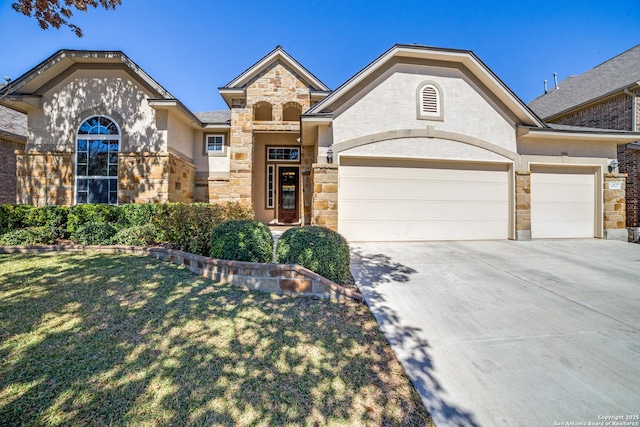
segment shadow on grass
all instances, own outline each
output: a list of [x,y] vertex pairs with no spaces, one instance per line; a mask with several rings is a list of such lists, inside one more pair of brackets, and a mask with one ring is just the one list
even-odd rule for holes
[[367,308],[357,304],[341,304],[306,298],[293,298],[246,291],[197,278],[183,268],[142,257],[89,253],[67,253],[39,255],[0,255],[0,423],[7,425],[212,425],[342,424],[347,425],[423,425],[431,421]]
[[421,329],[407,325],[402,319],[401,313],[389,303],[383,292],[378,288],[383,284],[403,284],[409,282],[412,274],[418,273],[415,269],[397,262],[387,255],[380,253],[369,253],[359,248],[352,248],[352,274],[371,310],[390,343],[396,352],[408,375],[434,420],[448,426],[459,426],[470,427],[478,425],[473,414],[448,403],[444,396],[446,392],[435,376],[435,371],[429,351],[430,347],[429,343],[420,337]]

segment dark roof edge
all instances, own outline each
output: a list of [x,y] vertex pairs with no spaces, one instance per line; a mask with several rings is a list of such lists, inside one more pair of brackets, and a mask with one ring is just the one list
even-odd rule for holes
[[17,134],[4,130],[0,129],[0,138],[8,139],[14,141],[19,142],[26,143],[28,138],[26,136]]
[[551,115],[544,118],[545,121],[553,120],[554,119],[570,112],[579,110],[591,104],[597,103],[605,99],[613,96],[621,92],[625,93],[624,92],[625,89],[632,89],[640,87],[640,81],[636,81],[625,85],[607,93],[596,98],[591,99],[582,103],[578,104]]

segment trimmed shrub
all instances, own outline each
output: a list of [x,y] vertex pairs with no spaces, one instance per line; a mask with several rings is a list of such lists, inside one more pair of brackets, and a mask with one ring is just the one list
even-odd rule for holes
[[116,228],[110,224],[102,222],[89,222],[81,225],[71,235],[71,240],[84,245],[109,245],[116,232]]
[[250,219],[242,219],[238,220],[229,220],[221,223],[213,229],[211,236],[210,251],[210,256],[216,258],[230,260],[257,262],[271,262],[273,258],[273,238],[267,226],[260,222]]
[[72,235],[76,233],[80,226],[90,223],[102,223],[114,225],[120,222],[120,216],[121,210],[120,206],[116,206],[104,204],[84,204],[74,206],[69,209],[67,220],[67,228]]
[[284,232],[280,238],[276,250],[276,262],[287,264],[298,264],[315,272],[339,284],[347,283],[350,277],[350,253],[348,243],[340,234],[327,228],[318,226],[305,226],[298,228],[292,228]]
[[27,227],[26,217],[31,210],[35,209],[35,207],[28,205],[13,205],[5,204],[0,206],[0,235],[10,231]]
[[45,206],[43,207],[33,207],[24,211],[24,216],[23,223],[25,227],[34,227],[45,226],[64,229],[67,225],[68,211],[68,207],[54,206]]
[[20,245],[25,245],[54,244],[57,239],[64,238],[66,237],[66,231],[62,229],[53,227],[42,226],[38,227],[29,227],[10,231],[0,236],[0,245],[7,245],[11,246]]
[[162,234],[163,238],[171,244],[182,250],[192,253],[207,256],[210,252],[210,239],[214,228],[223,221],[231,219],[247,219],[252,218],[252,210],[237,203],[219,204],[197,203],[170,203],[157,206],[154,218],[154,223]]
[[124,204],[119,206],[120,211],[119,218],[120,224],[125,227],[144,226],[152,223],[160,205],[156,204]]
[[148,246],[160,242],[159,233],[155,225],[151,224],[147,224],[145,225],[138,225],[121,229],[115,234],[111,240],[111,244],[115,245],[138,246]]

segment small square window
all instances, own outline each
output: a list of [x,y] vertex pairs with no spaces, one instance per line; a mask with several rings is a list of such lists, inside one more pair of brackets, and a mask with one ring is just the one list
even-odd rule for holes
[[209,153],[220,153],[224,152],[224,135],[207,135],[206,140],[206,151]]

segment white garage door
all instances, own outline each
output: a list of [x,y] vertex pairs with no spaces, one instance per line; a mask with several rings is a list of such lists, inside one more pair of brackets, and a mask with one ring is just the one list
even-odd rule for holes
[[506,164],[461,164],[446,162],[413,161],[385,159],[341,158],[338,212],[339,218],[338,230],[348,239],[354,241],[395,241],[501,239],[508,239],[509,221],[509,176]]
[[593,169],[580,169],[568,167],[557,167],[553,168],[532,169],[531,180],[531,238],[592,238],[595,234],[595,184],[596,176]]

